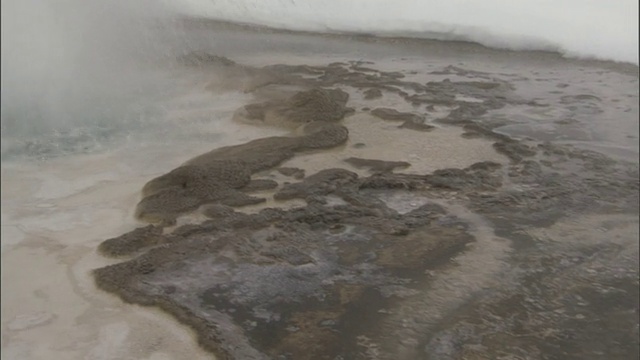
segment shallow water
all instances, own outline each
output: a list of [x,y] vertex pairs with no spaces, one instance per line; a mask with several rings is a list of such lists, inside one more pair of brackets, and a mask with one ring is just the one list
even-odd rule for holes
[[[117,136],[103,136],[99,127],[89,127],[84,135],[36,138],[37,145],[26,146],[24,139],[5,139],[3,130],[2,197],[2,355],[9,359],[152,359],[211,358],[210,354],[198,347],[191,330],[156,309],[125,304],[112,295],[96,289],[89,271],[116,262],[95,253],[101,240],[122,234],[140,225],[132,216],[143,183],[210,149],[262,137],[287,134],[281,129],[251,126],[232,121],[233,112],[254,97],[233,88],[204,89],[210,82],[219,83],[221,77],[198,70],[171,67],[158,70],[165,76],[153,102],[144,102],[154,115],[149,121],[123,128]],[[248,65],[287,64],[326,64],[336,61],[365,60],[374,62],[365,66],[387,71],[405,71],[408,79],[422,82],[475,77],[508,81],[514,85],[517,95],[549,106],[543,107],[505,107],[481,117],[480,122],[501,124],[500,133],[561,144],[569,143],[632,162],[637,172],[638,104],[637,74],[623,66],[567,60],[546,52],[529,54],[495,51],[474,45],[433,42],[406,42],[293,34],[261,33],[216,24],[187,30],[190,37],[189,49],[210,51]],[[309,175],[320,169],[337,166],[360,172],[340,160],[348,156],[412,162],[407,172],[424,173],[447,167],[463,168],[477,162],[491,160],[506,164],[508,159],[494,150],[489,139],[464,139],[460,128],[437,123],[450,109],[428,113],[423,108],[404,108],[423,113],[438,127],[430,132],[399,136],[394,124],[372,119],[374,125],[362,126],[357,123],[372,118],[366,113],[355,114],[344,122],[353,134],[345,148],[296,157],[284,165],[305,168]],[[454,214],[474,225],[470,231],[478,240],[452,262],[451,266],[434,274],[425,297],[415,301],[436,304],[427,312],[415,315],[412,319],[435,332],[438,321],[450,317],[473,293],[516,286],[503,273],[516,272],[525,260],[508,259],[513,245],[483,217],[460,205],[451,193],[452,199],[438,200]],[[604,219],[580,218],[566,220],[549,229],[527,228],[532,237],[550,239],[568,251],[581,252],[576,245],[609,245],[609,239],[595,236],[592,231],[608,226],[602,233],[614,236],[625,260],[620,272],[632,272],[637,260],[637,215],[628,209],[616,209],[624,214]],[[429,74],[453,64],[474,71],[473,75]],[[423,346],[448,359],[447,347],[433,340]],[[350,105],[358,109],[367,104],[354,89],[344,88],[353,94]],[[386,326],[393,326],[409,316],[401,311],[389,317]],[[408,106],[390,95],[379,102],[383,106]],[[388,198],[394,206],[407,207],[416,199]],[[409,302],[399,308],[409,311],[418,305]],[[359,149],[350,146],[364,142],[370,146]],[[612,257],[602,260],[601,266],[610,265]]]

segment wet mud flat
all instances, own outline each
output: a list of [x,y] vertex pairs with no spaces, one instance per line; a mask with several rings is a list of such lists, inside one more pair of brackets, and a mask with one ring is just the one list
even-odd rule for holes
[[[496,129],[509,125],[503,118],[491,116],[505,109],[522,109],[522,113],[541,113],[553,106],[541,98],[520,94],[516,76],[497,76],[461,66],[448,65],[423,74],[381,70],[374,63],[359,60],[313,65],[249,66],[212,53],[198,52],[181,57],[182,65],[220,74],[216,84],[236,82],[257,100],[238,109],[233,120],[261,126],[288,129],[290,134],[214,149],[182,164],[167,164],[167,172],[145,184],[135,217],[150,224],[101,243],[99,252],[123,261],[94,271],[97,286],[130,303],[159,307],[196,331],[200,345],[222,359],[494,359],[499,357],[529,359],[629,359],[638,357],[638,163],[548,139],[512,136]],[[425,138],[451,127],[460,130],[459,142],[487,141],[493,150],[492,158],[459,167],[445,167],[426,173],[411,171],[431,155],[393,159],[339,155],[347,149],[366,149],[371,145],[349,141],[351,120],[366,128],[366,121],[383,121],[395,136],[422,134]],[[293,165],[300,157],[330,153],[341,161],[320,163],[321,170],[311,173]],[[591,96],[573,97],[566,109],[577,113],[599,105]],[[383,148],[366,154],[385,154]]]

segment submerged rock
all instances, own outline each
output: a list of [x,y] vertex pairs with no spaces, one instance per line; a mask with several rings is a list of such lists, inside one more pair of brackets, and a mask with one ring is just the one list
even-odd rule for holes
[[[345,205],[311,205],[286,211],[266,209],[255,214],[236,213],[232,208],[215,205],[204,211],[215,220],[198,225],[185,225],[166,235],[151,233],[160,239],[153,241],[132,241],[128,252],[146,250],[144,254],[132,260],[98,269],[94,273],[99,288],[118,294],[126,302],[158,306],[196,329],[201,345],[223,358],[246,359],[293,358],[297,359],[354,358],[359,353],[358,338],[365,335],[373,339],[379,337],[376,324],[381,320],[380,311],[407,297],[420,295],[415,289],[425,283],[424,270],[434,269],[474,239],[461,227],[440,225],[438,219],[448,216],[445,210],[399,214],[364,190],[358,190],[359,179],[356,174],[340,169],[331,169],[309,176],[303,182],[283,188],[280,197],[337,196],[344,198]],[[106,240],[104,247],[112,247],[113,240]],[[152,228],[144,228],[137,233],[149,233]],[[309,346],[308,339],[313,339],[314,346]],[[355,321],[356,317],[367,321]]]
[[286,200],[296,198],[300,198],[304,199],[311,196],[326,195],[342,190],[347,186],[355,184],[358,177],[354,172],[342,169],[327,169],[305,178],[302,182],[286,185],[278,192],[274,195],[274,199],[279,200]]
[[411,122],[419,124],[424,121],[424,117],[414,114],[415,113],[402,112],[389,108],[377,108],[373,110],[372,109],[371,114],[384,120],[391,121],[396,121]]
[[344,160],[346,162],[356,167],[365,167],[370,169],[370,171],[378,173],[379,172],[390,172],[397,168],[406,168],[412,165],[408,162],[400,161],[387,161],[371,159],[365,159],[352,157]]
[[276,106],[276,111],[288,121],[301,124],[302,135],[295,137],[274,137],[258,139],[244,144],[224,147],[196,157],[166,174],[151,180],[143,188],[143,198],[136,207],[136,217],[141,220],[168,225],[174,224],[179,216],[196,210],[205,204],[216,203],[232,206],[243,206],[257,204],[266,200],[248,195],[244,191],[261,190],[250,180],[253,173],[272,168],[293,157],[296,152],[309,150],[329,148],[345,143],[349,137],[347,127],[334,123],[343,117],[346,112],[345,106],[349,95],[340,90],[311,89],[297,94],[280,106]]
[[[257,78],[253,85],[277,84],[310,88],[286,99],[247,105],[241,113],[249,120],[297,129],[298,135],[265,138],[212,150],[147,183],[136,212],[140,218],[171,224],[179,216],[201,208],[208,221],[185,224],[172,230],[150,225],[104,241],[98,248],[103,255],[130,259],[93,271],[98,288],[114,293],[127,302],[161,308],[194,329],[202,346],[223,359],[338,359],[497,358],[501,356],[580,359],[603,354],[620,354],[620,358],[637,358],[637,320],[629,316],[637,306],[637,268],[637,250],[621,246],[615,233],[601,232],[611,240],[592,245],[567,246],[563,227],[558,238],[541,240],[530,234],[544,233],[560,221],[573,222],[578,216],[626,211],[638,215],[638,166],[620,163],[598,153],[552,144],[517,140],[495,132],[481,117],[507,104],[538,106],[513,94],[513,86],[488,74],[452,66],[432,73],[474,78],[464,82],[443,81],[424,84],[400,80],[404,75],[361,66],[364,62],[334,63],[327,66],[274,65],[259,69],[239,65],[225,58],[196,54],[186,63],[199,66],[210,65]],[[494,149],[510,159],[503,164],[485,161],[463,168],[440,169],[428,174],[393,173],[409,163],[357,158],[346,159],[352,165],[370,168],[373,174],[365,178],[345,169],[329,168],[306,177],[302,169],[276,168],[281,174],[299,181],[281,185],[270,179],[250,179],[254,174],[275,168],[298,153],[339,146],[348,141],[348,129],[338,123],[349,111],[345,91],[325,88],[346,85],[375,95],[383,91],[398,95],[414,106],[447,106],[451,112],[437,121],[464,128],[467,136],[478,136],[495,141]],[[274,200],[305,199],[306,205],[290,209],[266,208],[251,214],[239,212],[232,208],[265,201],[246,193],[275,189]],[[401,127],[422,131],[431,130],[420,115],[376,108],[378,115],[404,122]],[[561,101],[599,103],[598,99],[580,95]]]
[[294,128],[308,123],[319,122],[325,122],[334,123],[340,121],[347,114],[353,110],[346,107],[349,96],[347,93],[339,89],[331,89],[315,88],[313,89],[299,92],[287,99],[281,100],[273,100],[262,103],[252,104],[247,105],[236,114],[236,118],[242,118],[251,122],[261,123]]
[[365,91],[363,92],[365,100],[370,100],[380,98],[383,96],[381,90],[376,88],[372,88]]

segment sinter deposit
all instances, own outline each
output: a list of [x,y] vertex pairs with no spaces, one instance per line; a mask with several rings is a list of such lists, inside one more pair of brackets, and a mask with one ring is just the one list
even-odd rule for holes
[[[241,77],[257,101],[235,111],[234,120],[261,126],[273,126],[291,130],[288,136],[268,137],[213,150],[181,164],[166,164],[168,172],[146,183],[135,216],[152,224],[102,242],[100,253],[123,261],[94,271],[97,286],[131,303],[159,307],[196,331],[201,345],[222,359],[445,359],[498,358],[507,349],[540,358],[580,358],[583,351],[609,351],[615,342],[620,357],[637,355],[637,318],[623,315],[637,307],[637,281],[632,274],[619,274],[606,264],[630,261],[615,241],[596,245],[588,242],[573,248],[533,242],[534,230],[559,226],[572,218],[615,211],[632,212],[638,208],[638,167],[594,152],[528,138],[518,139],[493,131],[504,123],[479,121],[487,112],[507,107],[546,108],[548,104],[516,94],[514,83],[453,65],[431,73],[442,79],[425,82],[404,79],[404,73],[375,70],[375,64],[333,63],[322,66],[273,65],[260,68],[241,65],[220,56],[197,53],[183,58],[185,66],[223,68],[230,77]],[[349,139],[351,123],[365,128],[382,118],[386,131],[400,137],[413,131],[429,143],[429,135],[453,127],[462,129],[462,142],[491,141],[494,150],[489,159],[419,174],[420,163],[430,163],[430,153],[391,160],[341,154],[371,146],[365,142],[355,143]],[[327,153],[339,160],[312,172],[293,165],[301,157]],[[392,95],[404,99],[415,111],[376,106],[377,99]],[[501,273],[509,244],[507,238],[521,251],[509,261],[519,261],[519,270]],[[371,104],[371,111],[349,107],[353,93]],[[582,308],[560,313],[554,309],[579,297]],[[450,270],[452,283],[444,284],[436,273]],[[296,199],[305,205],[289,207],[277,206]],[[594,103],[587,96],[571,101]],[[465,270],[471,279],[456,274]],[[465,252],[478,251],[476,259]],[[383,155],[386,149],[372,149]]]

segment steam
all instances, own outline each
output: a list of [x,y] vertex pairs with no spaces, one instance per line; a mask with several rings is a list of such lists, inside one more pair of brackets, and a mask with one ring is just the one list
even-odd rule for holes
[[[598,1],[594,0],[531,1],[521,2],[493,0],[480,3],[463,0],[401,0],[391,8],[389,0],[259,0],[2,0],[1,5],[2,35],[0,115],[3,140],[86,129],[125,129],[136,124],[145,114],[154,94],[172,85],[166,82],[170,74],[159,68],[165,61],[175,59],[178,49],[186,49],[198,42],[198,35],[191,35],[192,45],[173,22],[176,16],[187,15],[299,30],[351,32],[436,38],[446,40],[469,40],[498,48],[554,50],[572,56],[638,62],[638,2],[631,0]],[[200,40],[211,43],[210,36],[204,36]]]
[[493,0],[476,1],[462,0],[226,0],[175,0],[171,3],[177,9],[193,15],[228,21],[263,25],[278,28],[324,32],[349,32],[382,35],[394,35],[445,40],[468,40],[491,47],[516,50],[545,50],[556,51],[571,57],[581,57],[628,62],[638,64],[638,0],[539,0],[517,1]]
[[2,24],[1,89],[1,113],[3,139],[7,136],[17,137],[33,134],[90,126],[108,126],[112,122],[123,121],[137,97],[145,93],[145,87],[152,86],[154,79],[150,70],[156,62],[169,55],[170,49],[164,46],[167,33],[162,31],[162,22],[170,21],[171,14],[161,2],[146,0],[127,1],[119,0],[100,1],[96,0],[2,0],[1,5]]

